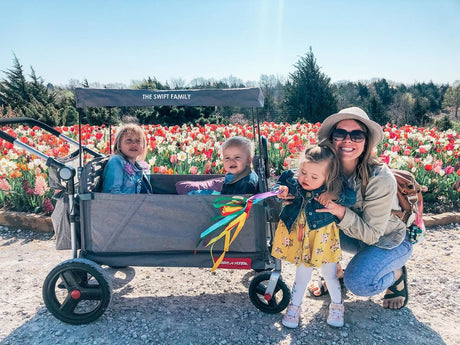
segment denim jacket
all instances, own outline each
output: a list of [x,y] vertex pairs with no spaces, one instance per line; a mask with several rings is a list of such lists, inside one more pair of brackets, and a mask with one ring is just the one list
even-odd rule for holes
[[[313,230],[318,229],[327,225],[333,222],[338,222],[338,220],[335,216],[328,212],[322,213],[317,213],[316,210],[324,207],[317,201],[314,198],[326,190],[324,185],[321,187],[312,191],[307,191],[302,188],[297,180],[294,176],[294,170],[288,170],[283,172],[274,188],[275,190],[281,185],[288,186],[290,194],[294,195],[295,198],[291,200],[291,204],[285,206],[280,214],[280,218],[286,226],[289,232],[292,230],[292,227],[296,220],[299,216],[302,209],[304,209],[308,227]],[[349,207],[355,204],[356,200],[356,192],[352,189],[348,188],[344,185],[342,194],[339,197],[335,202],[344,206]]]
[[258,190],[258,178],[257,174],[253,171],[249,170],[249,174],[232,183],[234,179],[240,177],[233,174],[227,173],[225,176],[224,183],[220,194],[256,194]]
[[120,155],[116,154],[112,156],[104,169],[103,176],[103,182],[102,193],[111,193],[128,194],[141,193],[146,194],[151,193],[151,187],[147,177],[144,174],[141,167],[137,163],[133,165]]

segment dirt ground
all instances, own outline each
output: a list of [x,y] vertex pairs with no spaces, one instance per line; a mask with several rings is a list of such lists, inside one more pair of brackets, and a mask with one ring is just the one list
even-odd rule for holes
[[[431,344],[460,345],[460,280],[460,224],[428,228],[427,240],[415,246],[414,254],[408,265],[410,299],[407,307],[397,311],[383,309],[380,305],[382,295],[369,298],[358,297],[343,289],[346,310],[345,319],[346,325],[340,329],[331,328],[325,323],[329,297],[313,298],[305,295],[301,326],[292,331],[281,325],[281,314],[265,314],[254,307],[248,296],[248,286],[255,272],[240,270],[219,270],[215,274],[204,268],[129,267],[122,269],[104,268],[113,279],[114,296],[106,312],[96,322],[79,326],[68,325],[54,318],[44,306],[41,289],[47,274],[59,263],[72,257],[70,251],[55,251],[52,234],[0,227],[0,344],[7,344],[262,344]],[[286,283],[291,286],[294,276],[294,267],[284,264],[282,274]]]

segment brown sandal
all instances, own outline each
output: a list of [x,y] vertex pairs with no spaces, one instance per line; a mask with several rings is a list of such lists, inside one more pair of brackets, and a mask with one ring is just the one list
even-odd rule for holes
[[316,297],[320,297],[329,294],[325,281],[321,276],[317,281],[318,287],[311,287],[312,284],[310,284],[307,288],[311,296]]
[[[311,296],[315,297],[319,297],[330,294],[329,293],[325,281],[321,276],[317,281],[318,287],[312,287],[312,282],[307,288]],[[345,286],[343,280],[343,275],[339,280],[342,289],[346,287]]]

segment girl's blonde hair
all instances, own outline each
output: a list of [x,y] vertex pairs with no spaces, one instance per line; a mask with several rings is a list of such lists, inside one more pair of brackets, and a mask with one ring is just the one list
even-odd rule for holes
[[252,159],[254,155],[254,146],[252,142],[248,139],[244,137],[239,136],[235,136],[228,139],[222,144],[221,149],[223,155],[223,151],[230,147],[237,147],[245,151],[250,159]]
[[119,130],[115,138],[114,145],[114,153],[120,155],[125,158],[126,158],[121,149],[121,141],[125,135],[133,135],[141,137],[141,141],[143,148],[143,153],[136,159],[141,160],[145,160],[147,153],[147,141],[145,133],[141,126],[137,124],[133,123],[129,123],[122,126]]
[[321,143],[323,144],[308,147],[300,154],[298,163],[300,168],[304,162],[315,163],[327,162],[326,173],[326,177],[325,181],[326,191],[337,196],[341,193],[342,189],[342,180],[339,160],[333,147],[328,143]]

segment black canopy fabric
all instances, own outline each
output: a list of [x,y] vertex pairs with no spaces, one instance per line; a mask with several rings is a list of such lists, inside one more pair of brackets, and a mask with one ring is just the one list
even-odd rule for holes
[[77,88],[75,90],[76,104],[77,108],[92,107],[115,106],[227,106],[250,107],[263,107],[264,103],[263,95],[260,88],[209,89],[173,90],[158,90],[106,89]]

